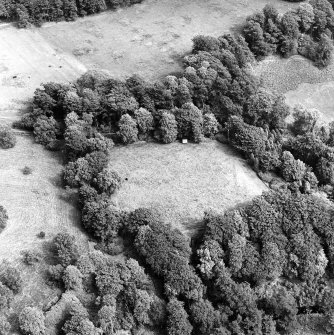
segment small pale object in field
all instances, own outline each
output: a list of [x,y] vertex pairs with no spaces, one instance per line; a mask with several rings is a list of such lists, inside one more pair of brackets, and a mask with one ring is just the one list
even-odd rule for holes
[[185,144],[189,143],[188,142],[188,140],[186,139],[182,139],[182,143]]

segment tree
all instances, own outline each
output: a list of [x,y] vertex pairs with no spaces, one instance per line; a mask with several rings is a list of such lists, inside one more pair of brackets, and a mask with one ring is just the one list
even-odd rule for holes
[[303,162],[299,160],[295,160],[292,154],[288,151],[284,151],[282,155],[281,172],[284,179],[289,182],[300,181],[301,181],[304,176],[306,171],[306,167],[304,163]]
[[1,315],[0,318],[0,335],[9,335],[9,333],[11,326],[9,322],[8,322],[6,317],[3,315]]
[[82,289],[82,282],[83,276],[82,274],[76,266],[70,265],[69,264],[64,271],[63,276],[62,278],[64,283],[67,290],[78,290]]
[[138,137],[138,132],[137,125],[135,120],[133,120],[129,114],[123,114],[118,124],[119,128],[119,133],[121,140],[124,144],[129,144],[137,141]]
[[177,123],[174,115],[168,112],[163,112],[163,113],[160,120],[160,130],[161,134],[160,137],[162,142],[166,144],[174,142],[177,138]]
[[333,48],[332,42],[330,38],[324,34],[325,35],[322,35],[320,40],[315,49],[315,55],[314,57],[315,65],[321,68],[325,67],[329,65],[331,61],[331,55]]
[[299,26],[295,16],[292,12],[288,12],[284,14],[283,15],[280,23],[280,27],[284,36],[285,36],[289,39],[293,40],[297,39],[297,38],[299,34]]
[[99,151],[94,151],[88,154],[84,157],[82,157],[73,162],[69,162],[66,166],[64,172],[64,179],[67,184],[72,187],[76,187],[81,186],[86,183],[92,185],[94,177],[95,179],[99,173],[103,171],[106,167],[108,163],[108,156],[105,152]]
[[190,319],[192,324],[199,333],[204,335],[207,334],[212,334],[213,330],[219,328],[221,325],[221,321],[222,317],[219,312],[215,310],[209,300],[201,300],[191,304],[190,309]]
[[34,133],[36,142],[46,146],[49,147],[55,142],[60,131],[59,130],[59,126],[56,120],[51,116],[51,117],[50,117],[43,116],[39,117],[34,125]]
[[102,171],[97,174],[96,178],[94,178],[93,183],[93,184],[100,193],[106,193],[107,195],[111,195],[117,190],[121,187],[122,180],[118,173],[114,171],[107,169],[103,169]]
[[312,6],[308,3],[301,3],[299,5],[294,12],[297,16],[297,20],[299,24],[299,28],[302,33],[309,32],[313,24],[314,20],[314,11]]
[[24,333],[22,334],[31,335],[39,335],[44,334],[46,329],[45,327],[44,320],[45,318],[43,312],[38,309],[34,307],[25,307],[21,312],[19,315],[19,324],[20,330]]
[[218,132],[219,124],[215,116],[211,113],[208,113],[204,115],[203,120],[203,130],[204,136],[211,138],[215,138],[214,137]]
[[72,318],[66,321],[62,329],[65,335],[70,335],[74,334],[81,335],[98,335],[98,332],[93,323],[87,318],[77,315],[73,315]]
[[250,49],[254,54],[255,56],[259,57],[263,57],[268,55],[272,52],[272,48],[269,44],[265,42],[263,34],[263,30],[259,22],[257,22],[249,17],[243,29],[243,35]]
[[74,236],[71,235],[67,233],[58,233],[53,240],[57,256],[59,259],[61,264],[65,267],[69,265],[74,264],[75,262],[79,257],[79,253],[78,248],[76,244]]
[[135,111],[134,115],[137,122],[137,124],[139,132],[139,137],[141,137],[144,139],[147,137],[154,128],[154,122],[152,114],[146,109],[144,108],[139,108],[139,109]]
[[307,110],[303,105],[299,104],[294,107],[293,113],[294,121],[292,125],[292,129],[295,134],[298,135],[304,135],[313,131],[319,118],[319,114],[317,110]]
[[178,300],[174,298],[167,305],[167,335],[190,335],[193,328],[188,319],[188,315],[184,308],[183,303]]
[[16,139],[15,135],[13,131],[9,126],[1,125],[0,126],[0,148],[5,149],[13,148],[14,147],[16,143]]
[[203,117],[202,113],[196,106],[191,103],[186,103],[180,109],[176,109],[174,114],[177,122],[178,128],[178,138],[181,139],[186,138],[192,140],[196,143],[201,143],[203,136]]

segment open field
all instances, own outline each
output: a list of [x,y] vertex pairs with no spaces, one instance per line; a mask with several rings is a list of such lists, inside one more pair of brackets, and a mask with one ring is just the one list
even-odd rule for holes
[[264,86],[279,92],[285,94],[287,103],[292,107],[299,103],[303,104],[306,108],[315,108],[320,111],[322,120],[326,122],[334,120],[334,64],[333,59],[331,65],[324,69],[319,69],[312,64],[312,62],[300,56],[294,56],[288,59],[283,59],[275,56],[271,56],[262,61],[255,67],[254,71],[261,79]]
[[[41,307],[52,299],[57,294],[57,290],[52,289],[45,284],[44,273],[46,269],[46,263],[50,263],[48,242],[59,232],[67,232],[76,236],[78,244],[86,250],[87,246],[87,240],[79,225],[79,214],[70,198],[61,186],[61,158],[53,153],[45,151],[40,145],[34,144],[31,136],[24,133],[17,136],[18,141],[15,148],[1,151],[0,170],[0,204],[6,208],[9,218],[6,229],[0,233],[0,259],[7,259],[20,269],[24,283],[22,292],[14,299],[13,310],[18,311],[27,304]],[[22,253],[26,250],[34,250],[44,256],[42,262],[36,267],[28,267],[22,263]],[[24,175],[21,170],[28,165],[32,170],[32,174]],[[46,234],[45,240],[38,238],[37,234],[43,230]]]
[[168,74],[181,70],[180,58],[192,49],[192,39],[195,35],[202,34],[218,36],[229,31],[230,27],[235,28],[236,23],[241,23],[246,16],[262,8],[268,3],[274,4],[279,10],[284,12],[297,4],[295,3],[273,0],[146,0],[142,3],[116,12],[106,12],[100,15],[86,17],[73,23],[64,22],[47,24],[39,31],[47,41],[53,44],[59,51],[74,55],[89,68],[104,68],[110,70],[114,76],[121,77],[128,76],[137,73],[149,79],[156,79]]
[[[36,268],[30,268],[22,264],[22,251],[32,249],[46,255],[47,243],[57,232],[66,231],[75,234],[82,243],[86,244],[85,235],[81,233],[78,227],[78,213],[73,205],[66,200],[66,195],[60,185],[60,175],[62,167],[61,157],[45,150],[39,145],[35,144],[31,134],[23,132],[18,132],[17,143],[13,149],[1,150],[0,171],[0,204],[7,209],[9,216],[7,227],[0,235],[0,260],[7,259],[21,269],[24,281],[23,292],[15,298],[13,309],[17,311],[27,304],[41,306],[53,298],[57,291],[46,286],[42,275],[45,269],[44,261]],[[43,82],[52,81],[70,81],[76,78],[86,70],[75,58],[55,51],[53,47],[36,31],[28,30],[19,30],[4,24],[0,29],[0,123],[11,123],[19,118],[21,111],[25,109],[28,101],[32,98],[34,90]],[[33,171],[31,175],[23,176],[22,169],[26,166],[32,167]],[[46,240],[40,240],[36,235],[41,231],[46,231]]]
[[73,80],[86,71],[85,67],[73,57],[64,53],[55,50],[39,33],[37,30],[19,30],[13,27],[6,25],[0,26],[0,122],[11,122],[17,119],[20,110],[24,109],[25,105],[32,97],[34,91],[42,82],[55,81],[69,82]]
[[249,200],[263,192],[267,188],[251,169],[244,160],[228,147],[216,141],[207,140],[201,144],[185,144],[175,143],[167,145],[155,144],[136,144],[125,147],[116,147],[111,150],[110,168],[116,170],[125,180],[120,190],[113,198],[116,204],[124,210],[131,210],[141,207],[156,208],[161,212],[166,221],[186,233],[191,234],[196,227],[197,222],[202,219],[204,211],[211,209],[217,211],[222,212],[228,208]]

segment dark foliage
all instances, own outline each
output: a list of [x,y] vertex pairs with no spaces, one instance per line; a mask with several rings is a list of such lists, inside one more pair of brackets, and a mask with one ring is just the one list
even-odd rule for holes
[[133,4],[142,2],[142,0],[2,0],[0,7],[0,19],[10,21],[15,21],[19,28],[26,28],[30,23],[40,27],[44,22],[55,21],[72,21],[79,17],[98,13],[110,9],[114,10],[120,7],[132,6]]

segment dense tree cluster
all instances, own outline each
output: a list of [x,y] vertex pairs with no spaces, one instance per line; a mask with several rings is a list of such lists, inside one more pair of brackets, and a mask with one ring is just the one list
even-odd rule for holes
[[286,191],[265,193],[241,209],[228,211],[223,215],[207,214],[205,218],[206,226],[202,244],[198,249],[198,269],[207,288],[207,296],[212,304],[208,314],[203,312],[204,308],[198,308],[201,317],[199,325],[206,326],[200,334],[213,333],[221,324],[228,328],[228,334],[276,334],[276,331],[287,331],[296,325],[297,315],[301,310],[314,309],[323,310],[323,300],[332,289],[325,284],[325,277],[333,275],[332,237],[331,237],[333,214],[333,209],[319,199],[311,195],[295,194]]
[[97,13],[110,9],[116,9],[120,7],[130,6],[137,3],[141,3],[143,0],[2,0],[0,4],[0,20],[4,20],[15,21],[20,28],[26,27],[29,24],[33,24],[39,26],[44,22],[53,21],[72,21],[79,17]]
[[312,0],[301,4],[295,9],[280,15],[275,7],[271,5],[266,5],[263,10],[248,17],[243,28],[243,35],[250,48],[256,57],[263,57],[268,55],[277,53],[285,58],[295,54],[300,54],[314,61],[317,66],[324,67],[328,65],[331,59],[332,45],[332,37],[334,30],[334,13],[332,3],[326,0]]

